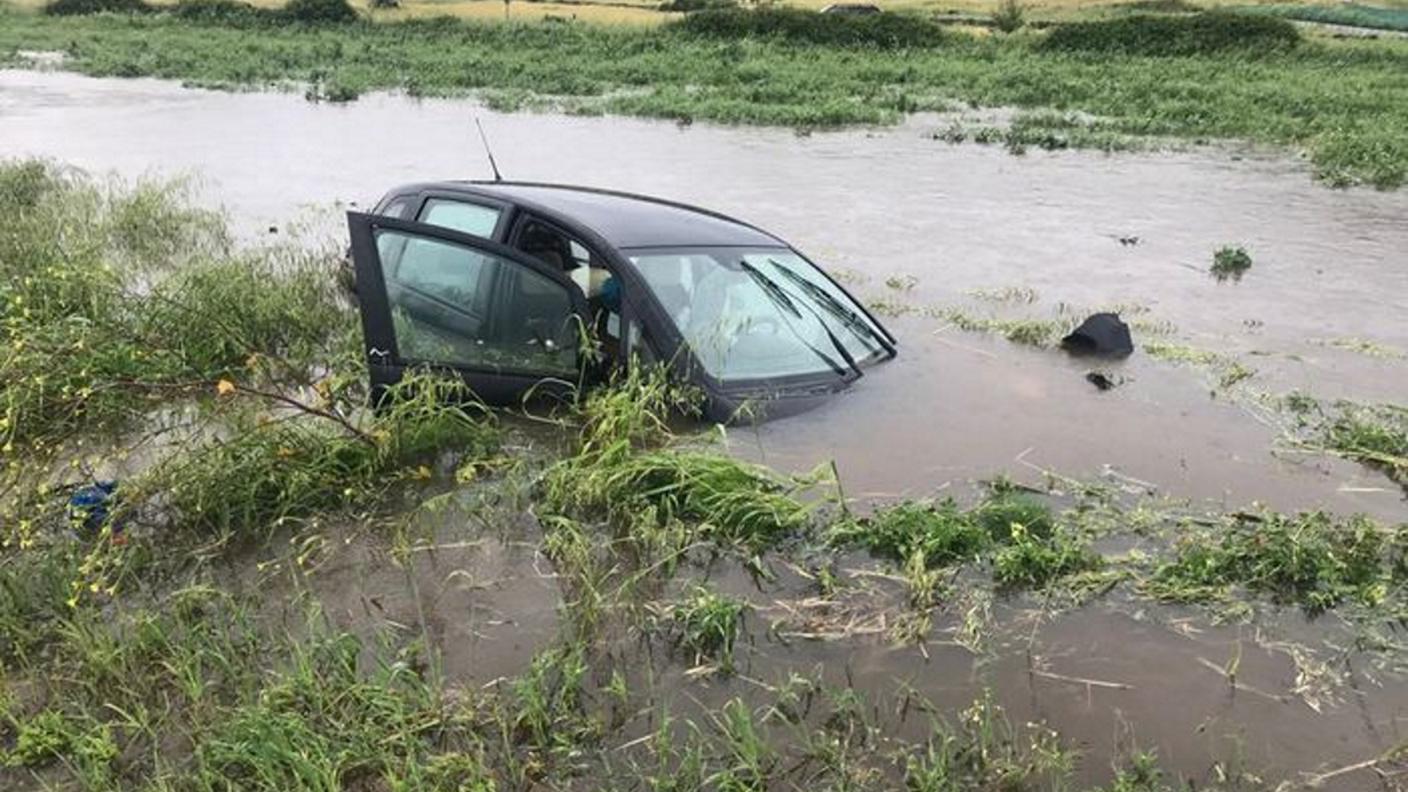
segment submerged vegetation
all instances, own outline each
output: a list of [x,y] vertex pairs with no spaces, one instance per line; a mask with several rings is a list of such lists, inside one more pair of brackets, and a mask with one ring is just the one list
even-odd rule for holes
[[974,132],[975,138],[1007,140],[1014,149],[1072,147],[1127,148],[1133,140],[1246,140],[1305,150],[1322,178],[1335,185],[1366,183],[1392,189],[1408,179],[1408,87],[1395,77],[1405,72],[1408,50],[1401,41],[1306,40],[1281,20],[1212,13],[1173,17],[1141,14],[992,38],[935,30],[928,23],[895,14],[856,17],[782,11],[707,10],[659,30],[551,24],[497,24],[441,19],[325,24],[266,24],[266,15],[211,0],[188,0],[174,9],[116,19],[104,15],[51,17],[0,10],[0,61],[20,62],[19,51],[62,50],[66,67],[94,75],[163,77],[225,87],[307,84],[309,96],[351,99],[369,90],[400,90],[414,96],[479,94],[497,109],[550,105],[567,111],[810,128],[893,122],[908,113],[967,105],[1040,111],[1021,129]]
[[1219,281],[1231,280],[1239,281],[1252,265],[1252,259],[1250,255],[1242,246],[1223,246],[1214,252],[1212,264],[1210,270],[1214,277]]
[[1349,458],[1383,470],[1391,478],[1408,488],[1408,412],[1402,407],[1391,405],[1371,407],[1341,403],[1338,414],[1322,426],[1319,441],[1325,448]]
[[1194,532],[1180,539],[1174,559],[1158,566],[1148,586],[1159,597],[1183,601],[1200,601],[1227,597],[1232,586],[1238,586],[1319,612],[1351,599],[1368,606],[1379,605],[1393,588],[1405,583],[1402,560],[1408,549],[1408,534],[1404,527],[1392,532],[1366,518],[1357,517],[1341,521],[1319,512],[1292,516],[1275,514],[1235,514],[1215,524],[1215,530]]

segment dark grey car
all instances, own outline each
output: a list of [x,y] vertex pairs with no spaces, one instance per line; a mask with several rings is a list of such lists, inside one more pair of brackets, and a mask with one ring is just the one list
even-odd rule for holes
[[711,418],[728,419],[746,402],[771,415],[800,410],[857,380],[867,367],[895,356],[895,338],[833,279],[782,240],[751,225],[708,210],[637,195],[571,186],[502,182],[441,182],[405,186],[389,192],[369,214],[348,213],[356,283],[374,392],[399,379],[408,367],[428,365],[458,372],[482,400],[492,404],[514,404],[529,394],[571,394],[604,378],[614,367],[659,362],[706,392]]

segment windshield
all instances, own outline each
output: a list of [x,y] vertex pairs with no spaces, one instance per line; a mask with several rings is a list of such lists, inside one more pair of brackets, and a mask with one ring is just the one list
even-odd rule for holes
[[712,377],[724,381],[825,373],[848,376],[860,365],[889,354],[889,345],[882,332],[856,303],[807,260],[785,248],[743,248],[731,247],[641,251],[629,256],[705,369]]

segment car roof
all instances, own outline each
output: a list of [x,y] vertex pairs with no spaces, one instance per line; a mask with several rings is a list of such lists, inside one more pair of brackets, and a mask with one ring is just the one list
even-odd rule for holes
[[710,210],[647,196],[580,186],[526,182],[448,181],[414,186],[410,189],[435,190],[498,198],[524,207],[562,216],[587,227],[618,249],[683,246],[787,246],[784,241],[747,223]]

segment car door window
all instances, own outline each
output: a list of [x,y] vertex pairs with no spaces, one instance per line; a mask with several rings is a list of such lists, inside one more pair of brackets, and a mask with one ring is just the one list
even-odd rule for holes
[[490,239],[498,223],[501,211],[497,208],[463,201],[437,198],[431,198],[426,201],[419,218],[420,222],[438,226]]
[[453,242],[383,228],[376,232],[398,356],[406,361],[445,364],[463,368],[526,371],[569,376],[577,370],[577,323],[568,287],[510,259]]
[[601,258],[582,242],[552,225],[530,218],[524,222],[516,235],[516,248],[553,268],[563,271],[582,292],[587,299],[594,331],[603,342],[602,351],[608,359],[616,358],[620,345],[621,331],[619,283]]

